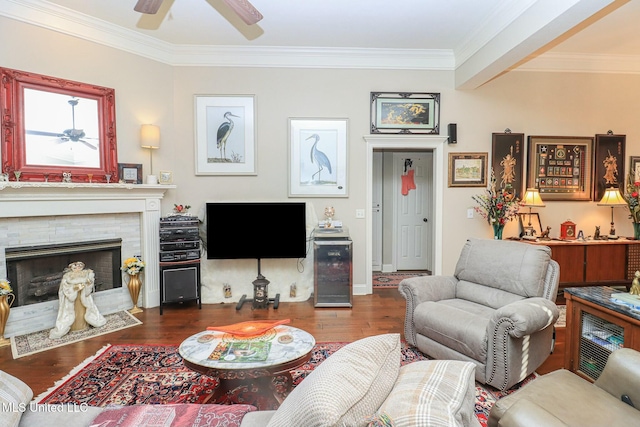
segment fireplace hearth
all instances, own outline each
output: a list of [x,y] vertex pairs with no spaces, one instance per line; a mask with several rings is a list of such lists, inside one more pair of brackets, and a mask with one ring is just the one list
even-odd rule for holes
[[64,270],[71,262],[82,261],[88,269],[94,270],[95,276],[95,292],[122,287],[122,280],[120,272],[121,247],[122,239],[108,239],[74,243],[18,247],[10,247],[5,249],[8,278],[12,284],[15,296],[14,307],[40,303],[58,299],[58,291]]

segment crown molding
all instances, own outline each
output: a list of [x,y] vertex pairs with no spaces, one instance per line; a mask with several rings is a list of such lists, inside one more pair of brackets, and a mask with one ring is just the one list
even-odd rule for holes
[[149,36],[130,30],[109,23],[42,0],[0,0],[0,15],[33,25],[121,50],[173,66],[219,66],[264,67],[329,68],[371,68],[394,69],[453,70],[455,62],[452,50],[351,49],[319,48],[261,47],[188,45],[177,45],[161,41]]
[[[456,50],[332,48],[262,47],[187,45],[171,44],[42,0],[0,0],[0,15],[12,19],[110,47],[173,66],[271,67],[302,68],[403,69],[452,71],[462,64],[503,29],[511,23],[536,0],[520,3],[507,0],[493,12],[491,20],[464,40]],[[628,73],[640,73],[640,56],[590,55],[563,53],[545,53],[513,69],[522,71]]]

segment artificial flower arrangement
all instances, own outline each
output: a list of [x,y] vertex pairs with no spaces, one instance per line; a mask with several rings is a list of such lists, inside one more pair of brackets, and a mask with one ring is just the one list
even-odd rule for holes
[[145,263],[140,259],[136,257],[131,257],[124,260],[121,270],[125,272],[130,275],[136,275],[140,273],[145,267]]
[[174,212],[179,214],[181,213],[185,213],[189,210],[191,206],[190,205],[174,204]]
[[496,190],[496,179],[492,169],[490,182],[486,190],[486,194],[477,195],[472,197],[479,205],[473,209],[488,221],[490,225],[504,226],[509,221],[513,220],[517,215],[522,204],[514,195],[503,188]]
[[640,223],[640,181],[637,181],[633,173],[630,173],[628,177],[624,198],[628,205],[629,210],[630,214],[629,216],[631,220],[635,223]]
[[11,289],[10,282],[6,279],[0,279],[0,295],[7,295],[11,293],[12,291],[12,287]]

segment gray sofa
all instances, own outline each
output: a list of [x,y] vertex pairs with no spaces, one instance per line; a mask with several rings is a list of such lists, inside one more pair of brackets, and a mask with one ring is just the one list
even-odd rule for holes
[[[536,426],[555,427],[600,427],[604,426],[617,427],[640,427],[640,352],[626,347],[613,352],[609,357],[603,371],[594,384],[567,370],[558,370],[542,376],[524,387],[501,399],[492,407],[488,421],[488,427],[532,427]],[[628,400],[633,403],[634,407],[622,401],[622,396],[628,396]]]
[[469,239],[462,250],[453,276],[423,276],[402,280],[398,290],[406,298],[405,340],[434,359],[471,361],[476,364],[476,379],[480,382],[504,390],[523,380],[545,361],[553,349],[554,325],[559,315],[555,301],[559,284],[559,266],[550,256],[550,247],[512,241],[477,239]]
[[[385,419],[391,419],[396,427],[442,425],[479,427],[479,423],[474,414],[475,394],[474,363],[448,360],[414,362],[401,367],[401,343],[399,334],[385,334],[366,338],[344,346],[321,364],[290,393],[277,410],[245,412],[239,427],[344,426],[364,426]],[[13,406],[17,409],[0,418],[0,427],[30,427],[39,425],[73,427],[89,427],[97,417],[112,416],[107,411],[126,411],[132,407],[112,408],[80,408],[76,406],[58,407],[54,410],[41,410],[38,405],[30,405],[33,394],[27,385],[18,379],[0,371],[0,403],[6,408]],[[191,405],[208,407],[218,405]],[[155,405],[158,409],[167,405]]]

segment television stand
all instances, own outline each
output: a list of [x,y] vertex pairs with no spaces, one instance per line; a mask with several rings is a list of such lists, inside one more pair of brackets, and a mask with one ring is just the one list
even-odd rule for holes
[[243,294],[235,309],[237,310],[241,309],[244,303],[248,301],[252,301],[252,309],[259,308],[267,308],[270,302],[274,305],[274,309],[277,309],[279,305],[279,300],[280,294],[276,294],[276,298],[268,298],[268,284],[270,283],[261,273],[261,268],[260,259],[258,259],[258,277],[252,282],[254,287],[254,299],[247,299],[245,294]]

